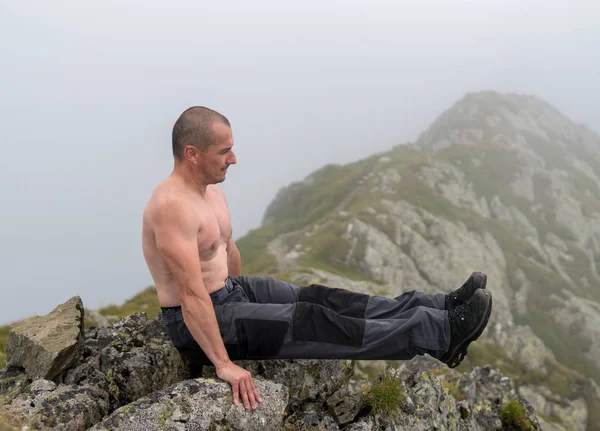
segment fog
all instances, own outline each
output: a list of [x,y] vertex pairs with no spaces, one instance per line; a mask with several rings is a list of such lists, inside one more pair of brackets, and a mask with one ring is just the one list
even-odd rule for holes
[[4,0],[0,4],[0,293],[0,324],[47,311],[76,294],[91,308],[121,302],[152,283],[141,252],[141,214],[154,187],[172,171],[171,128],[181,112],[191,105],[204,105],[224,113],[232,124],[238,163],[221,186],[228,198],[235,238],[258,226],[268,204],[281,187],[300,179],[327,163],[346,163],[415,139],[439,114],[468,92],[485,89],[531,94],[543,98],[574,120],[600,131],[600,8],[593,1],[389,1],[363,0],[119,2],[37,2]]

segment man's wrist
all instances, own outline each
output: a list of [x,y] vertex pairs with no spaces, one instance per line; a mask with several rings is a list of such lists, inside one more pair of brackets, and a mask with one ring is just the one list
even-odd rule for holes
[[218,363],[215,363],[215,370],[217,371],[226,367],[230,364],[231,364],[231,361],[228,357],[227,359]]

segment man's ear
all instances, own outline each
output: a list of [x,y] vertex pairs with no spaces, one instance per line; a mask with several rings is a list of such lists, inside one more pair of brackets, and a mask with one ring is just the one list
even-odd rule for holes
[[195,146],[191,145],[187,145],[184,149],[184,158],[189,161],[196,162],[198,158],[198,150]]

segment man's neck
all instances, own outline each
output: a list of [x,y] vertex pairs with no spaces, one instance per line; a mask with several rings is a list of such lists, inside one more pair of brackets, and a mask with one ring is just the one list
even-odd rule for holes
[[199,193],[203,197],[205,196],[208,184],[204,183],[201,178],[199,178],[195,175],[188,169],[184,166],[180,166],[176,165],[172,173],[174,177],[178,178],[191,188]]

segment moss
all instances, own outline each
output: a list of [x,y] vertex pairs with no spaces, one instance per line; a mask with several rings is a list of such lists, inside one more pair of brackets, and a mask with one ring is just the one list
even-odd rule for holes
[[504,429],[518,431],[534,431],[535,429],[527,417],[524,407],[517,400],[513,399],[503,406],[500,411],[500,416]]
[[118,385],[115,380],[114,377],[114,371],[111,367],[106,374],[106,379],[109,383],[108,392],[113,396],[115,400],[119,400],[120,396],[120,391]]
[[312,366],[307,369],[306,372],[309,375],[317,381],[319,381],[320,377],[319,370],[319,364],[314,365],[316,366]]
[[457,400],[455,401],[461,401],[466,399],[466,395],[465,394],[458,386],[455,382],[451,382],[445,379],[441,379],[442,386],[443,388],[448,389],[449,393]]
[[166,421],[169,417],[170,416],[170,412],[167,410],[165,410],[156,420],[155,422],[161,427],[166,425]]
[[372,386],[369,392],[365,393],[365,399],[366,403],[371,409],[374,414],[392,415],[399,412],[400,409],[404,406],[405,400],[405,396],[401,380],[398,379],[386,373],[376,382]]

